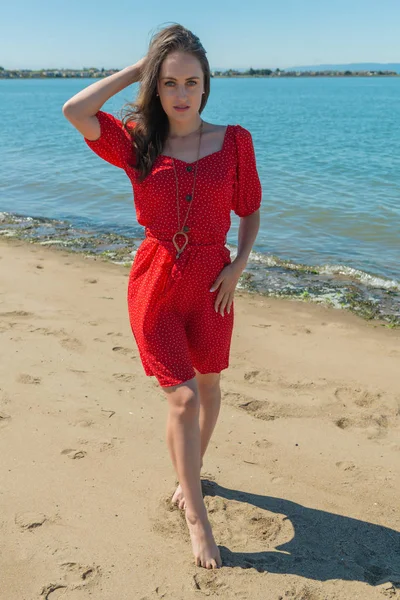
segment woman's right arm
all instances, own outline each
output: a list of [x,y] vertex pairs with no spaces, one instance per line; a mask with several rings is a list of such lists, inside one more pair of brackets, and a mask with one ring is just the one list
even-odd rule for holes
[[63,114],[82,135],[89,140],[97,140],[101,135],[100,126],[96,114],[107,100],[131,84],[140,80],[141,68],[146,58],[145,56],[135,64],[96,82],[88,86],[70,99],[63,105],[62,110]]

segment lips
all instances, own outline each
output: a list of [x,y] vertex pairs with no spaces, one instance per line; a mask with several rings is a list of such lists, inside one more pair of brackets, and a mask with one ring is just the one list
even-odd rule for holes
[[181,110],[189,108],[189,106],[185,105],[183,106],[174,106],[175,109]]

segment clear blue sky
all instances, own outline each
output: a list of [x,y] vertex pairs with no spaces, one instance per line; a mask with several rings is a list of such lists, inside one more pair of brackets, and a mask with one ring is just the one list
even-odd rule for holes
[[400,0],[206,0],[202,1],[166,0],[121,0],[113,2],[104,0],[4,0],[1,9],[0,40],[0,66],[7,68],[79,68],[91,66],[110,68],[122,68],[135,62],[146,53],[151,34],[166,24],[177,21],[190,29],[199,36],[206,50],[211,68],[286,67],[292,66],[360,62],[400,62]]

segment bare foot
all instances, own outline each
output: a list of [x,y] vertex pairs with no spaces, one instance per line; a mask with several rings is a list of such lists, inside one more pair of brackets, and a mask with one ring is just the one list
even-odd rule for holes
[[[186,508],[186,502],[185,500],[183,491],[180,484],[179,484],[171,500],[172,505],[176,505],[181,509],[185,510]],[[201,469],[203,466],[203,461],[201,461]]]
[[215,542],[210,524],[207,517],[201,519],[197,516],[189,516],[185,510],[185,517],[188,525],[192,546],[193,553],[195,558],[195,565],[209,569],[216,569],[222,567],[222,562],[219,550]]
[[186,502],[185,500],[183,491],[180,484],[179,484],[171,500],[172,504],[176,504],[180,509],[186,509]]

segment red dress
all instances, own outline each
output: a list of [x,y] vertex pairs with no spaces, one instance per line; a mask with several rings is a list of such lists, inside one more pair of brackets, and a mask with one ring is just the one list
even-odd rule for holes
[[[88,146],[103,159],[124,170],[132,183],[137,222],[145,228],[145,237],[135,256],[128,282],[128,309],[131,326],[146,376],[156,376],[161,386],[173,386],[193,378],[195,374],[194,367],[201,373],[218,373],[229,366],[229,356],[234,317],[233,303],[229,315],[225,309],[223,317],[214,307],[219,288],[213,292],[208,291],[223,268],[231,262],[229,249],[225,245],[231,222],[230,215],[231,209],[242,218],[260,209],[261,191],[251,133],[240,125],[228,125],[221,150],[209,154],[199,160],[193,203],[187,221],[189,242],[178,259],[172,239],[178,228],[176,200],[176,186],[172,159],[164,154],[158,156],[149,175],[140,183],[134,166],[135,160],[128,132],[123,129],[121,121],[105,111],[97,111],[102,135],[95,141],[84,139]],[[189,206],[187,197],[192,191],[195,164],[174,158],[179,182],[180,219],[182,224]],[[178,244],[182,247],[182,236],[178,236]]]

